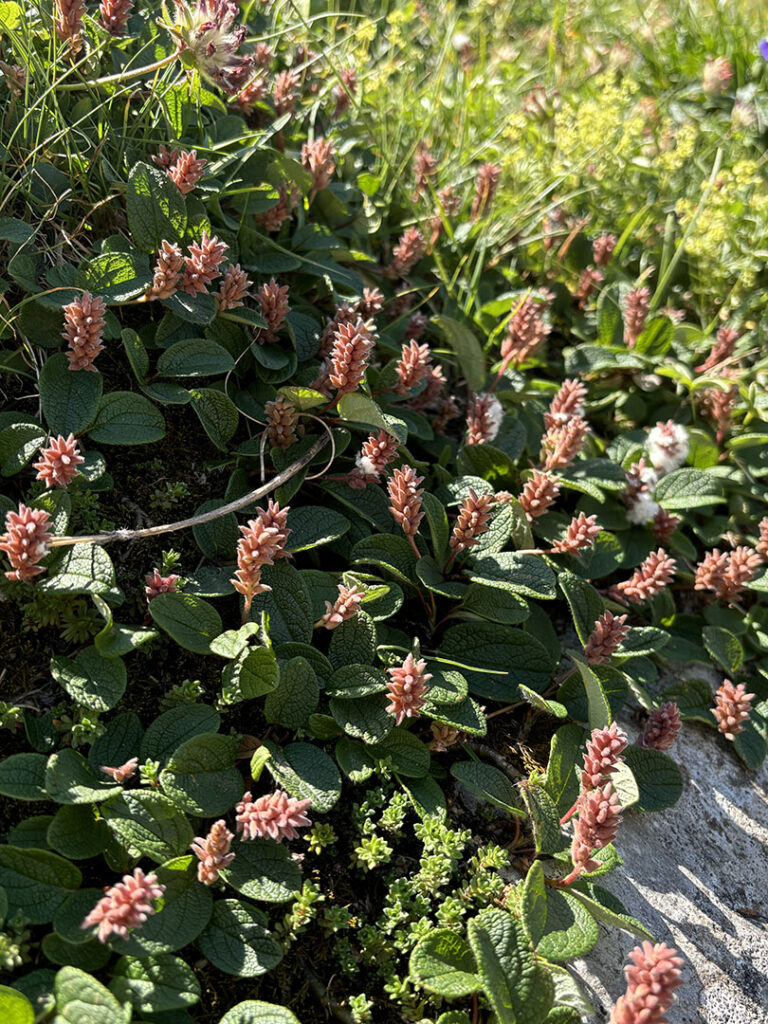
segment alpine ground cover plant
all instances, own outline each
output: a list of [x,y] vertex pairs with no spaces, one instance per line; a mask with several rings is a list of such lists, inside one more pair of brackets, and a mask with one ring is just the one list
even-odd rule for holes
[[[719,25],[677,70],[654,63],[644,41],[634,59],[584,13],[593,52],[556,56],[559,29],[532,9],[514,13],[520,59],[485,45],[512,9],[437,12],[427,5],[320,17],[311,9],[202,0],[164,10],[107,1],[98,9],[60,0],[27,15],[13,1],[0,5],[4,110],[0,175],[2,257],[2,683],[1,1008],[10,1020],[308,1023],[321,1021],[522,1024],[583,1020],[592,1007],[566,963],[593,948],[602,922],[638,937],[613,1024],[666,1021],[686,966],[615,898],[601,878],[620,864],[622,818],[670,808],[684,788],[674,742],[681,729],[703,726],[755,770],[768,750],[768,527],[761,265],[752,251],[766,240],[759,198],[765,70],[756,43]],[[612,149],[607,117],[633,112]],[[595,82],[575,91],[586,61]],[[652,39],[670,37],[661,15]]]

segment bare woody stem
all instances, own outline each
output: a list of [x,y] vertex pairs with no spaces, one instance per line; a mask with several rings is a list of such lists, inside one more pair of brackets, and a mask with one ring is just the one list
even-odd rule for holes
[[212,511],[176,522],[135,530],[122,529],[91,535],[53,537],[49,542],[49,547],[68,546],[87,543],[104,546],[115,541],[129,541],[156,536],[196,526],[237,511],[260,499],[289,480],[306,467],[328,442],[328,435],[323,433],[302,456],[275,476],[271,480],[240,498]]

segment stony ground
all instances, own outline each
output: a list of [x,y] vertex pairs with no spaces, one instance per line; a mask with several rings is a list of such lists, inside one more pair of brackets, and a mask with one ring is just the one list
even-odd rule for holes
[[[627,813],[617,844],[625,865],[607,879],[607,885],[659,940],[673,944],[686,959],[685,985],[670,1016],[670,1024],[768,1024],[768,771],[764,768],[756,774],[747,771],[726,744],[708,728],[692,723],[685,725],[674,754],[688,775],[684,794],[676,806],[660,814]],[[622,932],[603,928],[600,943],[586,958],[575,965],[600,1011],[589,1024],[603,1024],[608,1018],[612,1002],[623,990],[620,968],[637,939]],[[636,727],[625,721],[622,725],[632,737]]]

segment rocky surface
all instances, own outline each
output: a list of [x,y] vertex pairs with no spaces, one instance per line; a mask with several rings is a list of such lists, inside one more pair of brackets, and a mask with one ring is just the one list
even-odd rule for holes
[[[669,1017],[670,1024],[768,1024],[768,773],[764,768],[757,774],[746,771],[726,741],[704,726],[687,722],[672,753],[688,775],[684,794],[673,808],[658,814],[627,813],[616,843],[625,865],[605,878],[606,885],[655,936],[675,946],[686,959],[684,987]],[[622,969],[628,952],[637,941],[632,935],[601,927],[601,940],[592,952],[574,965],[598,1011],[589,1024],[602,1024],[609,1019],[611,1005],[624,989]],[[629,723],[622,723],[632,737],[637,729]]]

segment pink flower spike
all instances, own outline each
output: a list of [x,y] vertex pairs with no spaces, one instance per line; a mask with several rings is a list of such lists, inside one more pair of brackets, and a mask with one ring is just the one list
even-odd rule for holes
[[163,240],[157,258],[154,270],[153,283],[147,293],[147,297],[151,299],[167,299],[175,293],[185,265],[185,260],[178,245]]
[[256,299],[260,306],[262,314],[268,325],[266,330],[262,329],[260,333],[261,340],[272,343],[277,340],[277,334],[282,327],[290,310],[288,301],[289,287],[285,285],[279,286],[275,279],[271,278],[269,282],[262,285],[256,294]]
[[404,277],[416,264],[421,258],[426,250],[426,242],[420,230],[412,226],[403,233],[393,251],[393,257],[390,267],[390,275]]
[[66,438],[60,435],[56,438],[50,438],[48,447],[41,449],[41,460],[33,464],[38,471],[36,479],[40,481],[45,481],[46,488],[53,486],[64,488],[79,474],[78,465],[85,461],[75,440],[74,436],[71,432]]
[[673,578],[675,571],[675,560],[667,556],[665,551],[660,548],[657,552],[652,552],[628,580],[618,584],[617,589],[620,594],[632,603],[640,603],[662,592]]
[[364,377],[370,355],[375,343],[375,339],[364,322],[359,319],[352,323],[340,323],[334,333],[334,339],[330,359],[329,383],[338,391],[339,396],[356,391]]
[[105,322],[106,307],[103,298],[93,295],[87,291],[83,291],[82,295],[63,307],[65,322],[63,336],[68,342],[69,370],[87,370],[98,373],[93,361],[104,348],[102,341]]
[[470,488],[468,496],[461,504],[458,517],[453,529],[450,539],[450,549],[454,553],[476,546],[479,542],[478,538],[489,530],[492,513],[496,498],[493,493],[485,493],[479,496]]
[[481,165],[476,176],[475,191],[471,214],[474,220],[488,213],[492,205],[501,175],[501,168],[491,163]]
[[736,735],[744,731],[744,723],[749,717],[751,709],[751,703],[755,696],[755,693],[746,693],[744,684],[734,685],[730,680],[724,679],[723,683],[717,691],[715,697],[716,702],[713,711],[720,732],[729,740],[733,740]]
[[609,727],[593,730],[584,755],[584,766],[580,778],[582,791],[595,789],[605,784],[623,761],[622,755],[627,745],[627,737],[614,722]]
[[100,7],[100,21],[103,27],[114,37],[122,37],[133,6],[133,0],[102,0]]
[[189,247],[189,255],[185,260],[185,269],[179,287],[186,293],[192,295],[205,292],[208,284],[220,276],[219,266],[223,262],[225,253],[229,246],[219,241],[217,237],[211,237],[203,230],[201,243],[193,242]]
[[242,800],[236,806],[237,831],[242,831],[244,841],[267,837],[280,842],[284,839],[293,839],[298,837],[297,828],[309,826],[312,822],[304,814],[312,801],[294,799],[283,791],[278,790],[271,794],[265,795],[253,800],[249,791],[245,793]]
[[235,859],[235,854],[230,851],[231,843],[234,836],[227,828],[225,820],[221,819],[213,823],[208,834],[204,837],[195,837],[190,847],[199,860],[197,872],[199,881],[208,886],[213,885],[218,881],[220,870],[228,866]]
[[624,307],[624,339],[628,348],[634,347],[638,337],[643,331],[650,306],[650,291],[646,286],[627,292]]
[[207,160],[199,159],[195,150],[189,152],[181,151],[173,164],[167,171],[168,176],[182,194],[187,194],[193,191],[198,181],[202,178]]
[[467,432],[465,444],[469,445],[489,443],[493,441],[498,434],[504,415],[503,408],[498,398],[489,393],[478,393],[471,399],[467,412]]
[[48,554],[51,535],[47,528],[50,518],[49,513],[41,509],[32,509],[21,503],[17,512],[10,511],[6,514],[5,521],[6,533],[0,537],[0,549],[6,553],[13,569],[5,574],[9,580],[27,582],[46,570],[36,564]]
[[630,628],[626,625],[628,615],[615,616],[607,609],[596,622],[595,626],[584,647],[584,655],[587,662],[591,665],[606,664],[628,633]]
[[145,594],[149,603],[161,593],[173,593],[177,591],[177,584],[180,578],[177,574],[170,574],[164,577],[156,567],[153,571],[145,576]]
[[406,717],[418,717],[420,709],[425,705],[425,696],[429,688],[426,684],[433,676],[425,672],[426,660],[414,661],[413,654],[409,653],[402,665],[386,669],[391,679],[387,684],[391,701],[386,710],[395,717],[396,725],[400,725]]
[[534,469],[531,476],[525,483],[519,501],[529,521],[545,514],[550,507],[555,503],[560,491],[560,485],[556,478]]
[[264,565],[270,565],[282,555],[289,531],[286,527],[288,508],[280,509],[278,504],[270,500],[267,510],[259,509],[256,519],[249,521],[247,525],[239,528],[243,535],[238,543],[237,554],[238,567],[232,580],[234,587],[244,598],[243,622],[247,620],[253,598],[271,589],[266,585],[261,583],[261,570]]
[[413,538],[419,530],[419,525],[425,514],[422,510],[422,497],[423,490],[418,486],[423,482],[423,478],[418,476],[411,465],[395,469],[388,483],[388,492],[390,503],[390,512],[397,523],[402,527],[403,531],[415,547]]
[[139,761],[138,757],[134,757],[119,767],[100,766],[100,770],[110,776],[117,783],[121,785],[132,778],[136,773],[138,767]]
[[97,939],[105,944],[111,935],[126,939],[129,929],[136,928],[145,922],[148,917],[157,912],[152,900],[162,898],[166,887],[158,883],[157,875],[153,873],[145,875],[142,869],[137,866],[132,875],[126,874],[121,881],[109,888],[93,909],[86,917],[81,925],[82,930],[98,925]]
[[406,395],[420,385],[426,376],[427,368],[431,361],[431,351],[428,344],[419,345],[416,340],[412,340],[407,344],[403,344],[400,359],[397,364],[396,369],[398,380],[395,390],[397,394]]
[[667,751],[673,746],[681,727],[680,715],[678,705],[673,702],[667,702],[657,708],[653,709],[641,735],[637,741],[637,745],[646,748]]
[[649,941],[645,941],[628,955],[632,963],[625,968],[627,983],[626,993],[621,996],[613,1008],[609,1024],[668,1024],[666,1013],[676,999],[675,990],[683,984],[679,973],[683,963],[676,950],[663,944],[652,945]]
[[333,143],[321,136],[319,136],[303,144],[301,154],[301,161],[304,168],[310,172],[313,179],[312,196],[328,187],[331,182],[336,166],[334,160],[334,152]]
[[239,264],[234,265],[230,264],[227,268],[218,295],[218,304],[220,312],[243,306],[245,298],[249,297],[249,290],[253,283],[248,277],[246,272],[242,270]]
[[551,549],[553,553],[565,553],[576,554],[580,551],[591,547],[603,528],[597,521],[596,515],[587,516],[582,512],[571,520],[564,538],[556,542]]
[[321,619],[315,624],[315,628],[323,627],[329,630],[333,630],[343,622],[353,618],[358,612],[360,603],[365,595],[356,585],[348,588],[343,584],[338,584],[338,596],[333,604],[329,601],[325,601],[326,609]]
[[397,454],[399,443],[397,439],[384,430],[379,430],[376,435],[371,435],[363,444],[360,452],[357,456],[355,462],[355,468],[348,478],[348,484],[356,489],[363,489],[368,482],[377,482],[388,465],[393,461]]
[[570,876],[560,884],[567,885],[585,871],[589,872],[597,869],[600,863],[593,860],[593,854],[611,844],[615,839],[621,819],[621,809],[613,785],[609,782],[602,786],[582,792],[577,803],[578,816],[575,823],[571,851],[574,868]]

